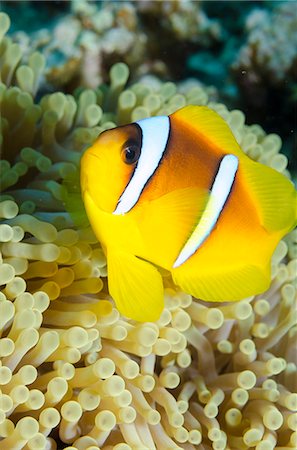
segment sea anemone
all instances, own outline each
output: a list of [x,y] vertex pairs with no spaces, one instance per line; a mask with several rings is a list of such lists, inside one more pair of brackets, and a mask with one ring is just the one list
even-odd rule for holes
[[[206,104],[217,111],[228,123],[242,148],[250,157],[272,167],[288,176],[286,157],[280,153],[281,139],[275,134],[267,135],[259,125],[246,126],[243,112],[236,110],[230,112],[223,104],[209,102],[206,89],[197,86],[181,91],[171,82],[151,86],[138,82],[127,87],[129,68],[123,63],[114,64],[110,72],[110,85],[69,95],[58,92],[37,99],[38,83],[43,74],[44,57],[34,52],[24,64],[21,49],[8,38],[1,35],[0,52],[1,143],[2,157],[1,163],[0,232],[0,362],[0,449],[137,450],[198,450],[292,449],[297,445],[296,343],[297,321],[296,305],[297,245],[296,230],[280,242],[273,257],[271,286],[266,293],[236,303],[206,304],[176,289],[165,276],[165,308],[158,322],[141,324],[120,316],[108,292],[106,280],[106,261],[103,251],[89,226],[75,226],[65,207],[64,198],[70,180],[76,180],[81,153],[103,130],[151,115],[168,114],[187,104]],[[9,26],[8,16],[0,13],[0,31],[5,32]],[[79,203],[79,185],[72,184],[71,188]]]

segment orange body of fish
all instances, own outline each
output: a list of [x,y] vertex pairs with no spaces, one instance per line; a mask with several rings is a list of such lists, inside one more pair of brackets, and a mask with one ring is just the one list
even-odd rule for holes
[[292,182],[273,169],[251,160],[241,149],[227,124],[217,113],[206,107],[188,106],[169,116],[154,117],[103,132],[92,146],[85,153],[81,162],[81,184],[84,203],[91,225],[107,256],[109,290],[122,314],[138,321],[152,321],[158,319],[164,306],[163,283],[159,268],[170,271],[175,284],[188,293],[205,301],[233,301],[263,292],[269,287],[271,256],[280,239],[297,224],[297,194]]

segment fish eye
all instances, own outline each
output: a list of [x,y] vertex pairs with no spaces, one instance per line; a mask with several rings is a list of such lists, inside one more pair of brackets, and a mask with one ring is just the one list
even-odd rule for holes
[[125,147],[122,152],[122,158],[125,163],[131,165],[129,164],[133,164],[138,161],[138,160],[140,156],[140,149],[137,145],[133,144]]

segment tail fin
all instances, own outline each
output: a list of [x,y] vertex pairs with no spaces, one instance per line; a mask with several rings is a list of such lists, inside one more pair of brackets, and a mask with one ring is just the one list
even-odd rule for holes
[[292,182],[282,174],[271,168],[250,160],[246,162],[243,168],[244,177],[247,184],[247,191],[249,191],[253,201],[257,204],[259,213],[261,218],[262,224],[268,231],[281,231],[283,235],[292,230],[297,224],[297,192]]

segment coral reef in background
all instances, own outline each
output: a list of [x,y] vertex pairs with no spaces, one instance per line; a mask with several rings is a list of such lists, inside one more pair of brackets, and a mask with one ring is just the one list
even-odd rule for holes
[[[244,111],[248,123],[258,122],[267,130],[277,132],[282,136],[284,153],[289,157],[291,170],[296,177],[297,163],[292,156],[294,144],[294,106],[297,94],[296,73],[296,9],[293,2],[262,2],[258,1],[234,2],[226,1],[214,2],[186,0],[164,1],[96,1],[78,0],[66,2],[36,2],[27,0],[16,2],[3,0],[2,4],[13,16],[14,27],[11,36],[14,42],[20,44],[25,60],[33,50],[39,50],[46,58],[46,67],[41,83],[41,90],[44,94],[58,89],[72,93],[76,87],[96,87],[99,83],[108,81],[108,72],[113,64],[120,61],[126,62],[131,69],[131,76],[135,82],[147,73],[159,76],[163,79],[175,81],[194,77],[205,85],[213,85],[220,90],[220,96],[230,109],[240,109]],[[270,101],[272,94],[274,101]]]
[[267,83],[273,86],[277,86],[285,80],[289,83],[291,81],[296,82],[297,58],[297,13],[296,8],[292,7],[292,2],[285,2],[275,7],[273,11],[269,12],[263,9],[256,9],[251,12],[246,19],[245,27],[248,34],[247,42],[240,50],[237,60],[233,65],[235,71],[245,71],[245,79],[247,84],[256,85],[262,85]]
[[244,111],[248,123],[260,123],[266,130],[279,133],[283,141],[283,152],[290,158],[290,168],[296,179],[297,161],[296,155],[295,116],[295,106],[297,95],[297,78],[296,74],[297,44],[296,1],[243,1],[224,1],[202,2],[202,9],[210,19],[219,23],[221,30],[221,39],[209,48],[192,48],[187,60],[185,77],[190,75],[196,77],[205,84],[213,84],[219,89],[221,97],[229,108],[238,108]]
[[[274,255],[271,288],[262,295],[229,304],[206,304],[178,290],[169,278],[165,278],[165,308],[158,322],[140,324],[120,316],[107,291],[105,257],[90,227],[80,229],[74,226],[63,204],[65,189],[64,179],[76,177],[81,154],[100,132],[114,126],[158,114],[168,114],[187,104],[208,104],[227,121],[243,150],[252,158],[273,167],[288,176],[286,157],[280,153],[281,139],[275,134],[267,135],[259,125],[245,125],[244,114],[238,110],[228,111],[225,105],[209,101],[207,91],[199,86],[184,85],[181,92],[173,82],[127,83],[130,69],[121,62],[111,67],[109,85],[82,90],[75,96],[58,92],[37,99],[39,82],[44,73],[45,57],[35,52],[23,61],[20,46],[1,34],[0,53],[1,149],[2,159],[0,163],[2,176],[0,214],[2,221],[0,227],[0,318],[1,322],[0,355],[1,360],[0,449],[137,450],[238,450],[252,448],[257,450],[292,449],[297,443],[296,343],[297,319],[296,309],[297,235],[296,230],[281,241]],[[4,35],[9,26],[9,18],[0,13],[0,29]]]
[[[132,68],[134,76],[152,73],[170,76],[173,70],[182,71],[187,54],[184,49],[190,44],[207,48],[213,42],[219,39],[220,31],[218,24],[214,21],[210,21],[200,7],[200,2],[173,0],[175,1],[102,2],[100,9],[97,4],[86,0],[75,0],[70,3],[72,10],[50,28],[44,28],[33,33],[18,32],[13,34],[13,39],[20,44],[26,54],[39,49],[47,57],[47,66],[45,71],[46,79],[49,84],[59,88],[82,86],[94,88],[100,83],[107,80],[107,74],[113,63],[121,61],[125,62]],[[152,28],[151,24],[161,20],[161,26]],[[180,65],[173,64],[178,55],[180,60]],[[179,51],[179,44],[183,44],[182,51]]]
[[296,138],[294,134],[296,127],[296,120],[295,116],[297,92],[297,13],[296,2],[288,1],[276,3],[272,10],[256,8],[247,16],[245,26],[247,40],[238,53],[235,60],[231,66],[242,101],[246,106],[250,116],[262,123],[266,122],[266,127],[270,129],[279,130],[288,142],[286,150],[290,155],[289,147],[293,148],[292,161],[292,170],[297,171],[297,159],[293,156],[296,151]]

